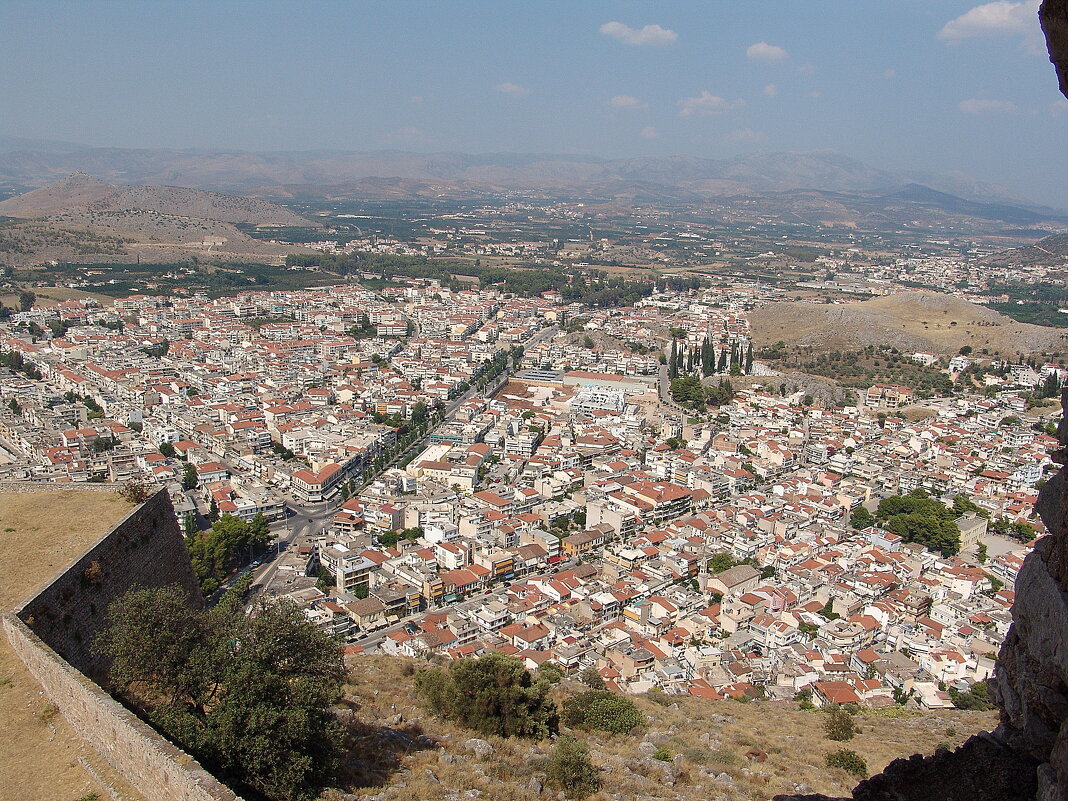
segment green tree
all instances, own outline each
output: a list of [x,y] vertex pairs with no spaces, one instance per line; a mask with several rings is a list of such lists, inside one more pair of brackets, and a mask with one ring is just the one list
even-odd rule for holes
[[534,674],[537,682],[545,682],[551,685],[559,683],[564,675],[563,670],[553,662],[547,661],[539,665]]
[[159,450],[162,455],[167,458],[174,458],[176,454],[176,451],[172,443],[168,442],[162,442],[159,446]]
[[990,515],[988,511],[972,501],[965,494],[959,494],[954,497],[951,509],[953,513],[956,517],[960,517],[970,513],[984,518],[989,519]]
[[700,409],[707,405],[706,393],[700,379],[695,376],[683,376],[672,380],[670,384],[670,392],[673,399],[676,403],[696,409]]
[[707,566],[708,570],[714,574],[718,574],[738,565],[738,563],[728,552],[718,552],[709,559]]
[[584,669],[579,675],[579,679],[583,684],[591,689],[598,690],[602,690],[606,687],[604,680],[599,673],[594,667],[591,666]]
[[850,525],[854,528],[859,530],[868,528],[876,522],[875,516],[867,509],[863,506],[858,506],[851,515],[850,520]]
[[196,466],[191,463],[187,463],[183,469],[182,486],[183,490],[191,490],[197,487],[199,480]]
[[215,591],[241,557],[250,561],[256,550],[265,546],[271,538],[267,521],[260,515],[250,523],[246,523],[238,518],[226,513],[213,523],[209,530],[197,533],[186,542],[189,551],[194,573],[201,585],[202,592],[209,594]]
[[196,609],[178,586],[164,588],[131,590],[108,607],[108,626],[96,643],[113,661],[109,681],[114,691],[145,715],[164,734],[223,780],[271,800],[312,799],[340,765],[344,739],[344,731],[329,710],[339,696],[344,673],[340,644],[310,623],[292,602],[261,602],[252,616],[244,615],[243,587],[229,593],[210,611]]
[[960,532],[954,520],[954,512],[937,500],[929,497],[924,492],[917,490],[906,496],[892,496],[881,501],[875,515],[884,528],[899,535],[907,542],[916,542],[933,551],[937,551],[947,557],[960,551]]
[[246,538],[247,544],[254,548],[262,548],[269,544],[272,538],[268,522],[262,512],[258,512],[255,516],[248,524]]
[[545,682],[534,682],[530,673],[519,659],[494,652],[475,659],[465,659],[452,662],[447,669],[423,668],[416,675],[416,691],[427,709],[443,717],[485,734],[506,737],[525,737],[540,739],[557,732],[558,726],[558,709],[548,695],[549,687]]
[[588,744],[567,735],[559,738],[554,746],[546,765],[546,777],[549,784],[563,791],[568,798],[581,799],[597,791],[601,787],[600,771],[592,764]]
[[563,714],[565,722],[572,727],[603,730],[615,734],[626,734],[644,722],[644,717],[632,699],[606,690],[588,690],[568,698],[564,703]]
[[24,290],[19,293],[19,298],[20,310],[23,312],[27,312],[32,309],[36,302],[37,296],[32,290]]
[[987,683],[981,681],[974,684],[966,691],[959,691],[953,688],[949,688],[949,695],[955,707],[964,710],[985,711],[993,709],[995,705],[990,695]]

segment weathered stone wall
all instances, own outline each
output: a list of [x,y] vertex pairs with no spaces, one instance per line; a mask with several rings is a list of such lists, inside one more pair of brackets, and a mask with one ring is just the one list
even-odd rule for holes
[[102,678],[108,661],[93,649],[93,640],[105,625],[108,604],[133,587],[158,587],[177,583],[189,593],[191,605],[203,603],[167,492],[162,490],[136,508],[66,568],[19,607],[3,617],[3,626],[12,648],[70,724],[149,801],[240,801],[237,796],[203,769],[193,758],[176,747],[110,696],[89,677]]
[[103,680],[109,662],[93,647],[94,637],[105,627],[108,604],[133,587],[157,587],[178,583],[188,592],[192,603],[201,603],[200,594],[168,494],[162,489],[126,517],[16,611],[17,615],[51,648],[74,667],[95,680]]
[[78,732],[149,801],[241,801],[234,793],[215,779],[192,758],[165,739],[62,658],[37,636],[14,613],[3,616],[4,629],[14,651],[44,688],[50,699]]
[[77,491],[98,492],[105,493],[116,492],[124,487],[124,483],[114,482],[82,482],[78,483],[64,482],[43,482],[6,480],[0,482],[0,493],[29,494],[44,492],[62,492]]

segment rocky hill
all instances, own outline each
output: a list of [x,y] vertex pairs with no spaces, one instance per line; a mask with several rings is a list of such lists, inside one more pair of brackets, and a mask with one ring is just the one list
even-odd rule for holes
[[992,266],[1007,266],[1012,265],[1027,266],[1042,265],[1054,267],[1060,267],[1068,269],[1068,233],[1062,233],[1048,236],[1029,246],[1015,248],[990,257],[985,261]]
[[810,347],[817,351],[846,350],[885,345],[907,352],[921,351],[950,355],[969,344],[975,351],[1006,354],[1068,351],[1068,334],[1062,330],[1017,322],[993,310],[949,295],[928,291],[917,291],[896,294],[853,303],[829,304],[798,301],[772,304],[754,311],[749,315],[755,343],[758,347],[769,346],[781,341],[790,346]]
[[117,186],[82,173],[76,173],[44,187],[0,202],[0,215],[13,218],[0,223],[0,251],[8,264],[37,266],[51,261],[68,262],[117,262],[138,260],[152,264],[186,260],[192,255],[224,260],[277,262],[300,247],[276,245],[252,238],[237,228],[234,224],[319,226],[284,207],[260,200],[174,186]]
[[[957,745],[981,729],[992,728],[997,718],[991,713],[957,711],[919,712],[897,708],[891,713],[858,714],[859,733],[845,744],[825,738],[822,712],[800,710],[797,703],[714,701],[686,696],[653,698],[638,695],[635,699],[646,721],[631,733],[622,735],[562,729],[589,743],[591,760],[600,770],[603,786],[590,800],[749,801],[789,792],[847,793],[858,779],[838,768],[826,768],[825,755],[844,747],[859,753],[873,774],[895,758]],[[394,657],[358,656],[349,658],[350,684],[346,687],[356,720],[367,721],[363,739],[365,757],[355,768],[351,790],[367,801],[459,801],[466,798],[488,801],[535,801],[557,798],[555,789],[547,786],[543,764],[553,743],[483,736],[438,718],[415,703],[413,673],[420,662]],[[565,679],[553,692],[558,701],[587,688]]]
[[106,212],[144,211],[167,215],[255,225],[318,225],[283,207],[261,200],[175,186],[122,186],[111,184],[84,173],[74,173],[66,178],[21,195],[0,202],[0,215],[21,218],[33,218]]

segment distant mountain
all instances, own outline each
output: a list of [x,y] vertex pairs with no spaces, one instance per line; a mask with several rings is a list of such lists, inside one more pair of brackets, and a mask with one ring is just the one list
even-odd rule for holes
[[0,214],[17,218],[32,218],[79,214],[89,212],[117,212],[133,210],[149,211],[165,215],[195,218],[233,223],[297,225],[317,225],[279,205],[252,198],[232,196],[197,189],[169,186],[117,186],[83,173],[73,173],[68,177],[35,190],[0,202]]
[[1058,266],[1068,268],[1068,233],[1061,233],[1046,237],[1031,245],[1012,249],[988,258],[985,262],[993,266],[1024,265],[1037,265]]
[[918,184],[910,184],[889,194],[886,200],[899,200],[915,205],[938,209],[946,212],[1022,225],[1028,225],[1051,219],[1061,219],[1068,222],[1068,216],[1051,209],[1013,205],[1006,203],[971,201]]
[[882,170],[835,152],[757,153],[721,160],[686,157],[605,159],[588,156],[529,154],[487,154],[319,151],[266,153],[85,148],[66,143],[0,140],[0,190],[40,187],[77,172],[89,173],[115,185],[138,184],[184,186],[274,200],[321,201],[479,199],[521,198],[629,205],[636,203],[721,204],[745,215],[758,208],[763,219],[799,218],[821,224],[898,228],[919,221],[947,230],[998,233],[1004,229],[1068,227],[1068,213],[1038,206],[1000,187],[959,175]]

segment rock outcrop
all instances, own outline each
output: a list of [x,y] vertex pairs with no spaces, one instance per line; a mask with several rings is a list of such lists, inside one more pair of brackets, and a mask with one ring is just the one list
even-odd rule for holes
[[1044,0],[1039,10],[1039,18],[1046,38],[1050,61],[1055,65],[1061,93],[1068,97],[1068,0]]

